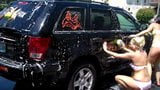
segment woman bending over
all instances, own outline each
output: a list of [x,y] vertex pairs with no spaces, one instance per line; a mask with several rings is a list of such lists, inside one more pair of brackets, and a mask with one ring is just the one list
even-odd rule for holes
[[133,68],[134,72],[133,71],[132,76],[121,75],[117,75],[115,76],[115,80],[127,90],[150,90],[151,86],[151,75],[152,71],[151,69],[151,65],[148,60],[147,57],[147,53],[143,50],[142,49],[136,40],[131,40],[129,47],[130,48],[126,48],[124,44],[122,48],[127,52],[123,53],[119,53],[113,52],[107,49],[107,42],[104,42],[103,44],[103,48],[106,53],[111,55],[115,57],[116,58],[121,58],[125,60],[125,59],[128,60],[128,59],[132,61],[133,62],[129,65]]

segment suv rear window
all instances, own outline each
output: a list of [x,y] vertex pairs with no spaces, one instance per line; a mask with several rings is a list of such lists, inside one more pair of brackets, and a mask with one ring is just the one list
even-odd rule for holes
[[84,14],[84,9],[83,8],[79,8],[73,7],[75,8],[68,8],[65,10],[64,11],[62,14],[62,17],[61,15],[60,20],[58,24],[58,30],[63,30],[61,31],[69,30],[73,30],[71,31],[78,30],[83,30],[84,28],[84,17],[85,19]]
[[45,5],[42,4],[42,2],[13,2],[11,5],[0,12],[0,27],[3,28],[3,27],[12,29],[21,30],[19,31],[24,30],[29,31],[40,17],[44,9]]

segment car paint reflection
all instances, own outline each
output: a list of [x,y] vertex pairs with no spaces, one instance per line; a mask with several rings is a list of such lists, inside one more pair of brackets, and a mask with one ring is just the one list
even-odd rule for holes
[[0,90],[13,90],[14,87],[16,83],[5,78],[1,77],[0,78]]

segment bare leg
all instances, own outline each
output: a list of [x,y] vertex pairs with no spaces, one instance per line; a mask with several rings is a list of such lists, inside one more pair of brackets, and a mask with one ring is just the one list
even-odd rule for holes
[[156,81],[158,86],[160,86],[160,71],[157,71],[156,74]]
[[160,57],[155,63],[155,73],[157,85],[160,86]]
[[153,64],[154,64],[154,70],[153,71],[155,72],[153,72],[155,75],[156,81],[158,86],[159,84],[160,86],[160,73],[158,69],[158,64],[160,64],[159,61],[160,63],[160,48],[151,48],[148,56],[148,60]]
[[150,50],[148,57],[148,59],[152,64],[156,62],[156,61],[160,56],[160,48],[153,48],[153,46]]
[[135,84],[135,80],[131,77],[123,75],[116,75],[115,78],[116,81],[120,84],[126,88],[126,90],[140,90],[139,87]]

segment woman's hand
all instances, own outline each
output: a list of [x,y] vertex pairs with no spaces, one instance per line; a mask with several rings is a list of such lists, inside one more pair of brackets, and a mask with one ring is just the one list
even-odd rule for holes
[[107,50],[107,42],[105,40],[103,44],[103,48],[106,52]]
[[117,43],[117,44],[120,48],[124,48],[125,47],[125,43],[120,39],[118,39],[116,43]]
[[130,35],[127,37],[132,38],[137,37],[134,33],[133,35]]

